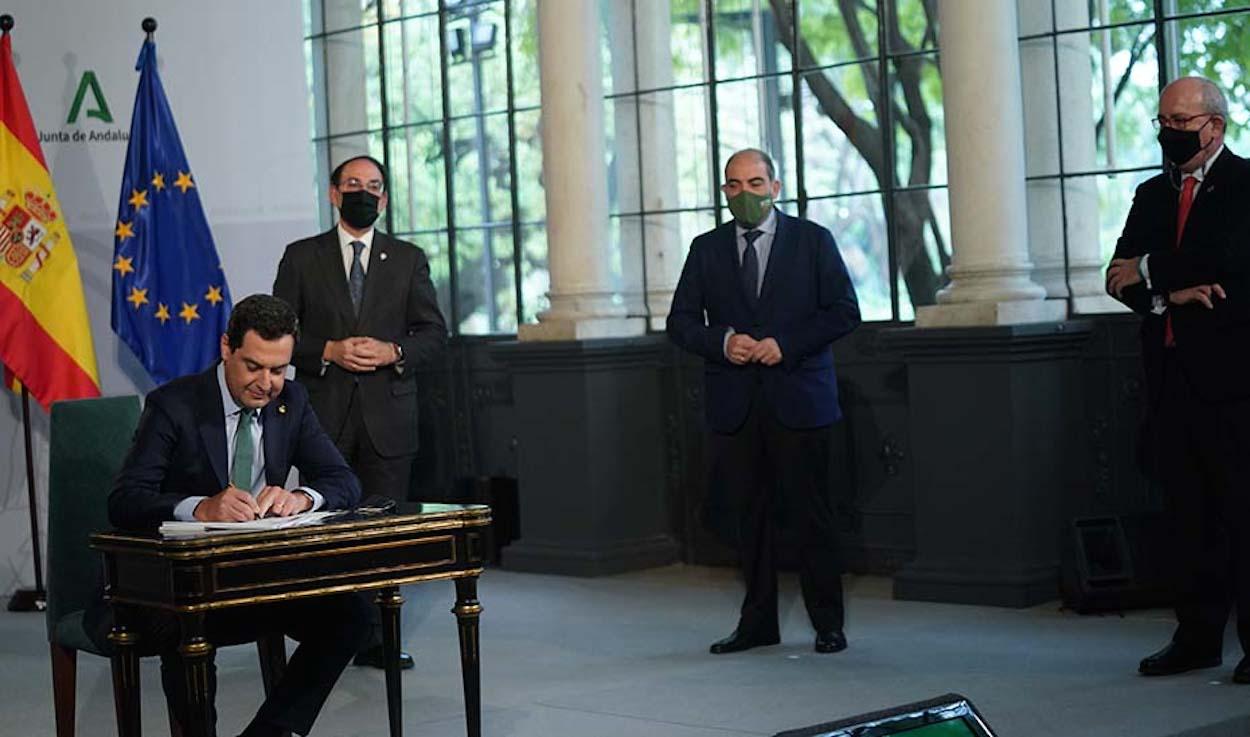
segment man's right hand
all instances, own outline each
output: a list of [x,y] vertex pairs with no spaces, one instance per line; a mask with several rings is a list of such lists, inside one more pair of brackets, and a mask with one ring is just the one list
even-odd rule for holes
[[726,356],[731,363],[738,365],[745,365],[750,359],[751,355],[757,344],[757,341],[747,334],[741,333],[734,333],[728,340],[726,348]]
[[1209,285],[1200,285],[1170,292],[1168,298],[1169,303],[1177,306],[1195,303],[1200,303],[1208,309],[1213,309],[1215,299],[1226,299],[1226,294],[1221,285],[1217,283]]
[[256,519],[260,512],[256,499],[250,494],[231,485],[218,493],[202,500],[196,507],[193,514],[196,520],[204,522],[231,522],[250,521]]
[[379,364],[379,359],[369,348],[369,338],[349,337],[336,341],[327,341],[323,353],[323,358],[349,371],[356,372],[368,372],[376,370]]

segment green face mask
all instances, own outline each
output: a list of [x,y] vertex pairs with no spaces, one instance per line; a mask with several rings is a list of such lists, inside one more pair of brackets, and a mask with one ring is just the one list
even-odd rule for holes
[[749,191],[743,190],[736,195],[728,199],[728,207],[737,222],[746,228],[752,228],[760,224],[766,217],[773,204],[772,195],[760,195]]

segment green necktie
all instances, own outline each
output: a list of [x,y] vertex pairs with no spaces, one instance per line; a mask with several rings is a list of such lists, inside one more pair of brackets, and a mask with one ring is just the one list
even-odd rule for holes
[[252,429],[254,411],[250,409],[241,409],[235,435],[235,443],[230,476],[232,485],[239,489],[250,493],[252,491],[253,475],[254,443]]

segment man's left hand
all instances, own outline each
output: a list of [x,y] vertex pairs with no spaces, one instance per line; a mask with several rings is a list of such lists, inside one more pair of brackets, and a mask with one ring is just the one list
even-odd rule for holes
[[1108,292],[1117,297],[1122,297],[1122,290],[1142,281],[1142,277],[1139,268],[1140,257],[1133,258],[1113,259],[1108,267],[1106,287]]
[[778,344],[774,338],[768,337],[757,342],[749,358],[750,361],[762,363],[767,366],[773,366],[779,364],[782,360],[782,353]]
[[300,491],[290,491],[278,486],[265,486],[257,497],[259,509],[258,518],[268,516],[287,517],[305,511],[312,507],[312,500],[310,496]]

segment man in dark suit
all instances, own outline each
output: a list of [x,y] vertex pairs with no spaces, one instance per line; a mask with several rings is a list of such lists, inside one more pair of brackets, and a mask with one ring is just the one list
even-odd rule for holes
[[[387,204],[386,177],[382,164],[369,156],[358,156],[341,163],[330,176],[330,200],[340,213],[339,223],[330,231],[288,245],[278,268],[272,292],[294,306],[302,328],[292,361],[323,426],[359,477],[366,494],[381,494],[403,502],[407,497],[412,460],[418,448],[417,368],[433,359],[445,346],[447,329],[438,304],[427,258],[419,247],[374,230],[374,223]],[[355,662],[383,668],[380,615],[373,611],[374,634]],[[401,667],[413,668],[413,659],[406,653],[401,655]]]
[[[1172,534],[1177,626],[1170,645],[1140,661],[1141,674],[1156,677],[1221,664],[1223,636],[1231,605],[1237,605],[1237,629],[1244,653],[1250,653],[1250,516],[1246,459],[1250,457],[1250,384],[1245,375],[1250,352],[1250,164],[1223,146],[1228,110],[1222,91],[1207,79],[1192,77],[1174,81],[1162,91],[1156,121],[1167,170],[1139,186],[1107,275],[1107,291],[1142,316],[1141,335],[1148,401],[1141,453],[1164,487]],[[1235,683],[1250,683],[1250,658],[1243,657],[1233,673]]]
[[[135,439],[108,499],[110,522],[122,529],[150,530],[166,520],[245,521],[269,515],[286,516],[309,510],[353,507],[361,496],[359,483],[317,421],[303,387],[283,380],[296,341],[297,319],[288,304],[267,295],[254,295],[236,304],[221,343],[221,362],[204,372],[172,381],[149,393]],[[351,594],[209,612],[205,620],[207,637],[215,646],[248,642],[264,632],[280,632],[300,642],[285,673],[243,734],[252,737],[292,732],[307,734],[331,689],[368,632],[368,610],[360,598]],[[186,724],[185,673],[178,650],[178,621],[170,615],[146,613],[137,624],[142,649],[161,654],[163,686],[176,719]],[[292,466],[300,469],[303,486],[289,491],[284,486]],[[210,694],[215,694],[215,668],[210,670]]]
[[830,426],[841,418],[831,344],[860,324],[860,314],[853,286],[830,232],[815,223],[783,214],[772,205],[781,188],[770,157],[760,150],[748,149],[735,153],[726,164],[724,190],[734,220],[696,238],[691,245],[666,324],[674,343],[705,358],[705,395],[712,473],[706,510],[728,522],[728,535],[738,543],[747,591],[735,633],[711,646],[714,655],[779,643],[773,518],[779,510],[800,554],[800,580],[808,615],[816,631],[816,652],[836,652],[846,647],[840,565],[828,481]]

